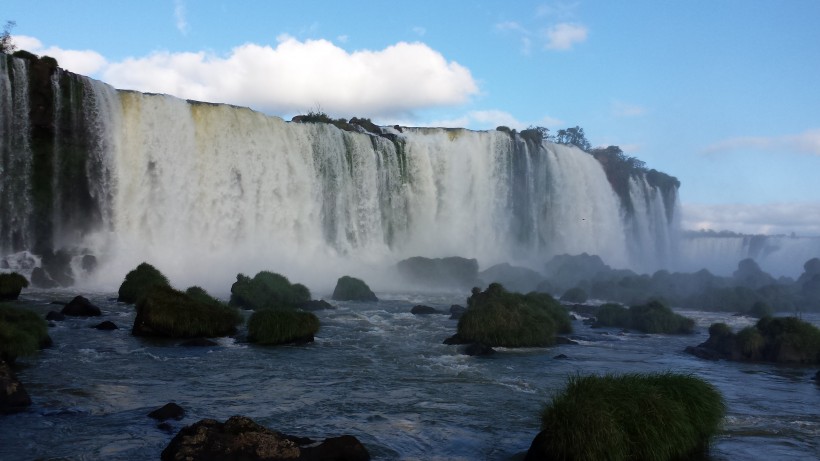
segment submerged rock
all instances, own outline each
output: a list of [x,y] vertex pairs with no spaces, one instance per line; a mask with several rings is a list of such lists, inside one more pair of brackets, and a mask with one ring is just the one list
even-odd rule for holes
[[310,300],[299,306],[302,309],[308,311],[316,311],[321,310],[336,309],[333,305],[326,301],[322,299],[318,300]]
[[175,403],[171,402],[166,404],[163,406],[150,412],[147,416],[148,416],[159,421],[165,421],[169,419],[180,420],[184,417],[185,411],[182,407]]
[[104,321],[92,327],[98,330],[109,331],[119,329],[117,325],[110,321]]
[[421,315],[440,314],[441,312],[432,307],[423,305],[416,305],[411,309],[411,313],[415,315]]
[[494,354],[495,350],[491,347],[481,343],[472,343],[463,348],[463,353],[470,356],[486,356]]
[[377,297],[365,282],[360,279],[348,276],[343,276],[338,279],[332,297],[333,300],[344,301],[357,301],[374,302],[379,301]]

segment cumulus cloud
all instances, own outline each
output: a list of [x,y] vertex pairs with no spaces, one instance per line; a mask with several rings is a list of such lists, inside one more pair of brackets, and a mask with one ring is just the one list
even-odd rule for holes
[[33,53],[39,56],[50,56],[56,59],[61,67],[73,72],[85,75],[94,75],[107,65],[106,59],[100,54],[91,50],[67,50],[57,47],[44,47],[41,41],[33,37],[20,35],[16,35],[11,38],[19,50],[22,49]]
[[820,202],[805,202],[803,203],[741,204],[722,204],[718,205],[688,204],[682,204],[682,228],[689,230],[713,230],[718,231],[725,230],[748,234],[785,234],[789,235],[793,232],[799,236],[820,236],[820,223],[817,219],[820,214]]
[[575,23],[559,23],[547,28],[544,33],[547,39],[545,44],[545,48],[553,50],[569,50],[576,44],[586,41],[588,33],[587,27],[583,25]]
[[462,104],[478,91],[478,85],[467,68],[453,61],[448,62],[441,54],[422,43],[401,42],[378,51],[364,50],[349,52],[326,40],[311,40],[301,41],[289,36],[281,36],[276,47],[250,43],[234,48],[230,54],[224,57],[202,52],[177,53],[157,52],[146,57],[132,58],[109,65],[103,74],[104,80],[119,88],[165,93],[184,98],[244,105],[275,113],[289,113],[307,110],[317,106],[330,113],[376,116],[407,113],[424,108]]
[[798,134],[773,137],[738,137],[726,139],[713,144],[706,147],[703,152],[709,154],[746,149],[788,151],[794,151],[807,154],[820,156],[820,128],[808,130]]

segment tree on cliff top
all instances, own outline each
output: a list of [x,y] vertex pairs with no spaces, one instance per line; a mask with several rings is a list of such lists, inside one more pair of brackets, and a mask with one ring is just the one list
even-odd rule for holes
[[0,52],[10,54],[15,51],[16,47],[12,39],[11,35],[11,31],[16,25],[16,21],[7,21],[0,36]]

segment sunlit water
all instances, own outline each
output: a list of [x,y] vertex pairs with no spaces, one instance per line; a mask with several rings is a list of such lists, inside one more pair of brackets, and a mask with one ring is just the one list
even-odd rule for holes
[[[322,326],[315,343],[304,346],[258,347],[224,337],[217,347],[196,348],[130,336],[134,307],[110,301],[111,293],[89,297],[103,309],[103,317],[56,322],[50,330],[55,346],[24,362],[26,366],[17,373],[35,403],[26,412],[0,417],[0,456],[1,460],[68,459],[142,460],[157,459],[176,431],[203,418],[224,420],[233,415],[243,414],[272,429],[316,439],[350,433],[361,440],[376,460],[509,460],[522,456],[539,430],[539,410],[572,374],[666,371],[693,373],[716,385],[728,401],[728,416],[711,452],[714,460],[813,459],[820,457],[820,387],[811,380],[817,368],[705,361],[683,353],[683,348],[706,340],[708,324],[720,320],[740,327],[753,321],[723,314],[684,312],[698,321],[699,332],[692,336],[643,335],[610,329],[591,329],[576,320],[572,337],[581,343],[548,348],[502,349],[488,359],[461,355],[457,346],[444,346],[441,341],[455,332],[457,322],[446,315],[416,316],[409,313],[413,305],[423,303],[446,311],[452,303],[465,303],[462,295],[407,295],[379,293],[385,301],[374,303],[336,303],[337,309],[318,312]],[[163,431],[146,414],[172,400],[187,410],[183,421],[171,421],[172,432]],[[34,308],[42,314],[60,307],[47,304],[56,296],[34,293],[27,298],[43,300]],[[89,328],[106,318],[122,328],[111,332]],[[69,299],[74,293],[62,293],[59,298]],[[817,325],[820,317],[806,316]]]

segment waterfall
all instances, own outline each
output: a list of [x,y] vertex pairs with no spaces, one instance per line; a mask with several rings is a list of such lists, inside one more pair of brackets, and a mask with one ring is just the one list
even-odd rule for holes
[[[54,98],[48,167],[52,177],[38,194],[51,200],[40,210],[51,223],[51,249],[74,248],[74,254],[95,254],[102,267],[85,281],[112,287],[138,262],[150,261],[177,283],[228,287],[237,272],[279,271],[307,284],[332,284],[340,274],[370,272],[376,278],[384,268],[410,256],[444,257],[454,255],[477,258],[482,266],[505,262],[541,269],[554,254],[592,252],[614,267],[654,268],[666,262],[672,242],[671,198],[639,177],[629,185],[634,210],[626,212],[598,160],[577,148],[545,142],[537,144],[511,132],[424,128],[384,128],[381,134],[342,130],[330,124],[295,123],[240,107],[181,100],[170,96],[115,90],[104,83],[56,69],[48,83]],[[29,232],[29,207],[31,167],[47,161],[27,148],[26,110],[25,60],[10,59],[15,69],[2,75],[3,176],[0,188],[4,203],[0,240],[4,253],[29,249],[21,239]]]

